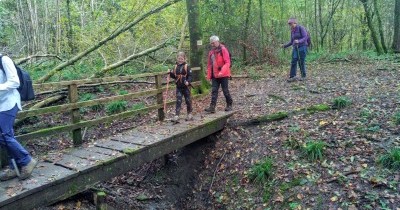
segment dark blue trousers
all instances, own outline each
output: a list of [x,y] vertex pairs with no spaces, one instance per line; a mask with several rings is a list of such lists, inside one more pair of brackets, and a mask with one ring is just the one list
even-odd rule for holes
[[294,77],[296,76],[297,66],[299,63],[300,72],[301,70],[301,75],[302,77],[306,77],[306,68],[305,61],[307,53],[307,46],[303,46],[297,47],[299,46],[295,46],[293,47],[292,56],[291,67],[290,74],[290,78]]
[[[15,138],[14,136],[14,132],[13,127],[18,110],[17,104],[13,109],[6,111],[0,112],[0,129],[1,133],[0,138],[0,143],[1,147],[5,148],[10,158],[14,158],[18,167],[26,166],[31,160],[31,156],[29,154]],[[10,168],[14,168],[11,162],[10,160]]]

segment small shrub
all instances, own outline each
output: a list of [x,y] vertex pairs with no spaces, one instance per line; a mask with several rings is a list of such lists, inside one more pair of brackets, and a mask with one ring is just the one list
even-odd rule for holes
[[321,160],[323,157],[324,150],[326,146],[326,143],[322,141],[308,141],[304,147],[304,151],[308,158],[313,161],[317,160]]
[[360,117],[367,119],[372,117],[372,111],[366,108],[363,108],[360,113],[360,115],[359,113]]
[[249,177],[250,180],[255,182],[258,183],[264,183],[270,179],[272,178],[273,170],[273,161],[272,159],[267,157],[268,158],[266,158],[260,162],[255,164],[250,170]]
[[393,120],[396,125],[400,125],[400,111],[399,111],[395,113],[393,117]]
[[106,110],[107,114],[113,114],[121,112],[125,110],[126,110],[127,106],[127,102],[125,101],[120,100],[118,101],[114,101],[110,103],[106,106]]
[[79,101],[87,101],[95,99],[95,95],[91,93],[86,93],[84,94],[79,96]]
[[351,102],[349,98],[345,96],[340,96],[336,98],[333,101],[333,107],[337,109],[341,109],[351,104]]
[[387,168],[396,170],[400,170],[400,148],[394,148],[387,153],[379,157],[378,162],[380,164]]
[[129,93],[127,90],[119,90],[119,95],[125,95]]

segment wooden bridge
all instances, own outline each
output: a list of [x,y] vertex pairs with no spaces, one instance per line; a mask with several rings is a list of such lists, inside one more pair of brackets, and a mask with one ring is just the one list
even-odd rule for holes
[[138,127],[134,130],[104,140],[100,140],[93,144],[74,148],[64,153],[50,154],[43,158],[34,171],[31,178],[23,181],[16,179],[4,182],[0,182],[0,209],[15,209],[22,210],[51,204],[86,190],[96,183],[107,180],[111,178],[127,172],[142,164],[153,160],[175,150],[212,134],[222,129],[226,122],[233,112],[220,112],[213,114],[209,114],[202,116],[195,116],[194,121],[184,121],[178,124],[174,124],[166,121],[156,125]]
[[[17,139],[22,142],[39,138],[48,139],[48,136],[60,135],[64,133],[71,133],[73,147],[67,151],[57,151],[48,153],[45,157],[39,157],[39,163],[29,179],[22,181],[15,179],[0,183],[0,210],[4,209],[11,210],[15,209],[22,210],[51,204],[86,190],[95,184],[109,179],[132,170],[144,163],[151,161],[175,150],[212,134],[222,129],[233,112],[224,112],[195,117],[193,121],[184,121],[174,126],[171,122],[163,121],[165,117],[163,99],[163,94],[167,88],[163,78],[166,74],[160,72],[126,76],[110,77],[46,83],[42,84],[34,84],[35,91],[42,101],[26,108],[17,115],[17,124],[33,116],[40,126],[31,128],[15,129],[25,131],[18,133]],[[128,132],[93,143],[86,143],[81,130],[102,124],[133,117],[137,114],[157,110],[159,122],[152,125],[140,126]],[[89,120],[80,110],[91,108],[104,108],[111,103],[121,101],[128,106],[116,113],[108,113],[102,110],[102,115]],[[118,84],[118,90],[124,91],[124,94],[111,95],[112,91],[94,94],[91,88],[112,86]],[[58,100],[57,105],[42,107],[43,102]],[[6,165],[6,158],[4,153],[0,150],[0,165]],[[145,96],[146,105],[136,107],[137,103]],[[92,95],[91,100],[83,100],[79,97],[88,94]],[[175,104],[174,98],[170,97],[166,104]],[[146,84],[142,89],[138,89],[138,83]],[[194,99],[203,95],[198,94],[191,97]],[[192,68],[193,71],[200,71],[200,68]],[[195,87],[201,82],[192,82]],[[126,86],[121,88],[121,84],[131,84]],[[64,119],[56,122],[55,119]],[[174,90],[174,85],[169,90]],[[136,80],[145,78],[140,81]]]

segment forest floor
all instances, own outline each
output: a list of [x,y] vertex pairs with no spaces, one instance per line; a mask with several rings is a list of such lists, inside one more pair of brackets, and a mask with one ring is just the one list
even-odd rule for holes
[[[400,126],[394,122],[394,115],[400,112],[400,63],[386,60],[349,60],[328,62],[312,63],[308,65],[308,77],[307,81],[286,82],[287,73],[278,70],[260,71],[260,78],[235,78],[230,81],[230,90],[234,100],[234,108],[236,112],[223,131],[186,147],[169,155],[169,161],[165,162],[163,158],[156,160],[128,173],[99,184],[95,187],[106,192],[109,209],[396,209],[400,209],[400,171],[386,169],[377,163],[378,158],[392,149],[400,146]],[[83,193],[73,198],[42,209],[95,209],[89,198],[90,193]],[[259,164],[265,162],[268,157],[272,164],[271,175],[263,182],[251,181],[252,170]],[[345,96],[351,103],[343,108],[311,113],[303,110],[313,105],[324,104],[331,106],[339,96]],[[311,141],[321,141],[326,144],[320,160],[310,160],[304,151],[305,144]],[[254,125],[246,123],[259,116],[278,112],[287,112],[289,116],[282,120]],[[200,100],[194,100],[194,112],[201,112],[211,99],[207,97]],[[223,111],[225,105],[223,96],[221,91],[217,111]]]

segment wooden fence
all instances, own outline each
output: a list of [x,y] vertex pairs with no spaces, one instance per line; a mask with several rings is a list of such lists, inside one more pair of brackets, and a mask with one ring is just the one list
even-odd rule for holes
[[[78,80],[38,84],[34,84],[34,90],[45,90],[57,88],[68,88],[68,103],[60,105],[51,106],[43,108],[25,110],[18,113],[17,119],[24,119],[28,117],[38,116],[48,114],[54,115],[69,112],[71,120],[64,125],[60,125],[38,130],[32,132],[21,134],[15,137],[20,141],[24,141],[31,139],[43,137],[64,132],[72,132],[72,137],[74,145],[78,145],[82,144],[82,128],[94,126],[103,123],[108,123],[113,121],[131,117],[137,114],[157,109],[158,111],[158,119],[162,121],[166,117],[163,108],[163,93],[166,89],[166,86],[162,84],[162,77],[166,75],[165,71],[161,73],[148,73],[129,76],[123,76],[100,78]],[[105,85],[117,82],[131,81],[141,78],[150,78],[154,76],[155,84],[155,88],[148,90],[122,95],[107,97],[86,101],[79,102],[79,87],[82,86],[96,83],[100,85]],[[156,96],[156,103],[147,107],[136,110],[131,110],[90,120],[83,121],[80,111],[80,108],[89,107],[97,105],[102,105],[114,101],[135,99],[144,96]],[[193,67],[191,71],[201,71],[200,67]],[[191,83],[194,86],[200,85],[199,81]],[[175,100],[169,100],[167,104],[173,104]],[[170,91],[175,87],[172,84]]]

